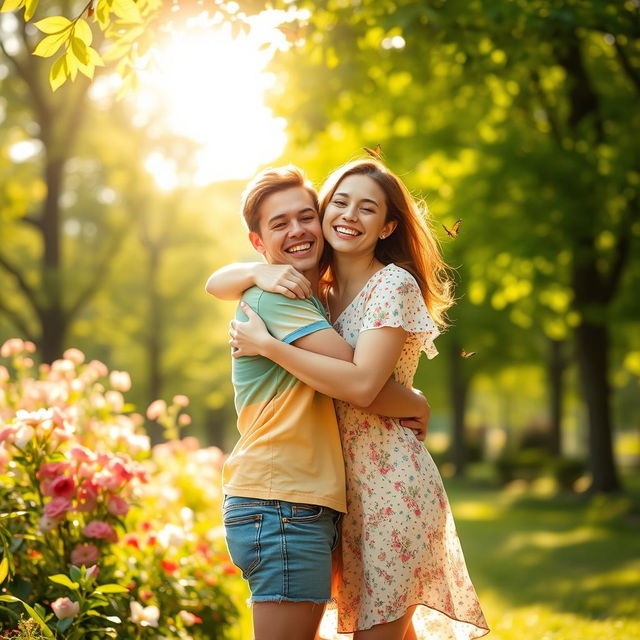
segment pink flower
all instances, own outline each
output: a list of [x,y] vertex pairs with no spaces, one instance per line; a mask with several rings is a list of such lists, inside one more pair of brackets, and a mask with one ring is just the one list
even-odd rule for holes
[[107,502],[107,510],[113,515],[120,517],[126,516],[131,506],[121,497],[116,495],[110,495]]
[[107,403],[111,409],[115,413],[119,413],[123,410],[124,404],[124,399],[122,395],[119,391],[109,390],[104,394],[104,398]]
[[75,348],[72,348],[65,350],[63,354],[63,358],[72,362],[77,365],[82,363],[85,359],[83,352]]
[[97,504],[98,489],[89,482],[83,482],[78,489],[76,499],[77,497],[77,510],[81,512],[87,512],[92,511],[96,508]]
[[100,570],[98,566],[94,564],[86,569],[86,576],[89,578],[97,578],[98,575]]
[[167,408],[166,402],[160,399],[154,401],[148,406],[146,414],[149,420],[156,420],[164,414]]
[[99,549],[94,544],[86,543],[77,546],[71,553],[71,560],[73,564],[79,566],[83,565],[88,566],[95,565],[98,561],[100,554]]
[[172,403],[180,407],[184,407],[188,406],[189,402],[189,398],[184,395],[180,394],[178,395],[174,395]]
[[190,416],[187,414],[181,414],[178,418],[178,424],[181,426],[186,426],[190,425],[192,421]]
[[46,495],[57,497],[70,498],[72,497],[75,491],[75,482],[70,476],[59,476],[50,483],[47,488]]
[[0,473],[4,473],[6,469],[8,463],[10,459],[9,453],[8,452],[4,445],[0,443]]
[[54,613],[59,619],[74,618],[79,613],[80,603],[72,601],[67,597],[62,597],[55,600],[51,605],[51,607]]
[[192,626],[196,624],[202,623],[202,619],[196,615],[192,613],[185,610],[180,610],[179,615],[186,627],[187,626]]
[[21,339],[15,338],[11,338],[4,343],[0,349],[0,356],[7,358],[18,354],[25,350],[25,343]]
[[36,477],[41,480],[46,479],[52,480],[56,477],[63,474],[68,471],[70,471],[70,466],[68,462],[54,462],[50,463],[46,463],[42,465],[36,474]]
[[93,460],[95,456],[93,454],[90,450],[82,446],[78,446],[71,449],[70,454],[72,459],[78,462],[89,462]]
[[6,442],[9,443],[13,442],[17,429],[14,425],[3,428],[5,429],[0,430],[0,443]]
[[122,371],[112,371],[109,377],[110,384],[115,390],[123,392],[128,392],[131,388],[131,381],[129,373]]
[[64,517],[67,511],[71,510],[72,505],[69,499],[64,497],[54,497],[51,501],[46,504],[44,508],[44,515],[55,520]]
[[10,378],[9,373],[6,367],[0,365],[0,383],[5,382]]
[[83,535],[89,538],[101,539],[105,539],[110,542],[117,542],[118,538],[115,529],[109,524],[103,521],[93,520],[86,525],[83,530]]
[[30,353],[34,353],[36,350],[36,345],[31,341],[25,341],[23,345],[23,349],[27,352]]
[[42,532],[50,531],[56,527],[58,523],[58,521],[45,515],[39,519],[38,524],[38,529]]

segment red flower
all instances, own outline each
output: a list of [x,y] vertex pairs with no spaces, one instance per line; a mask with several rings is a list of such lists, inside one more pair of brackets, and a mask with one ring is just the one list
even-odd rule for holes
[[178,563],[172,561],[166,560],[162,560],[161,565],[163,569],[166,573],[174,573],[178,570],[179,566]]
[[228,575],[233,575],[237,574],[238,570],[236,566],[231,563],[227,562],[228,563],[224,563],[222,568],[224,573]]
[[70,476],[58,476],[49,484],[45,493],[48,495],[56,497],[71,498],[75,491],[75,482]]

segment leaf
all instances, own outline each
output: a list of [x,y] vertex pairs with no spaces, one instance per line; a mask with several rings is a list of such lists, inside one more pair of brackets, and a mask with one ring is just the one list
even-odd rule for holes
[[66,64],[66,56],[62,55],[52,64],[49,75],[49,82],[51,87],[54,92],[65,82],[68,75],[68,72]]
[[65,631],[70,627],[74,620],[73,618],[64,618],[66,619],[59,620],[56,625],[56,629],[61,633]]
[[76,57],[70,49],[68,49],[65,55],[65,59],[69,76],[73,82],[76,78],[79,67],[79,62]]
[[21,511],[16,511],[0,513],[0,519],[14,518],[19,517],[28,513],[25,509]]
[[81,64],[86,65],[89,63],[89,56],[86,44],[80,39],[76,37],[71,37],[71,50],[75,56]]
[[110,14],[111,8],[108,0],[98,0],[96,7],[95,15],[100,27],[103,31],[107,28],[110,22]]
[[127,588],[117,584],[105,584],[97,587],[94,591],[94,593],[109,593],[113,594],[120,593],[128,593],[129,591]]
[[78,582],[73,582],[69,577],[63,574],[58,574],[49,576],[49,580],[54,583],[59,584],[73,590],[78,590],[79,586]]
[[5,555],[0,563],[0,585],[7,578],[9,571],[9,564],[8,559]]
[[34,26],[44,33],[49,34],[57,34],[69,28],[72,24],[70,20],[62,16],[54,16],[45,18],[33,24]]
[[71,579],[75,581],[80,581],[82,574],[83,573],[81,569],[75,565],[71,565],[69,573]]
[[25,10],[24,15],[24,20],[29,21],[33,16],[39,4],[39,0],[26,0]]
[[9,12],[14,11],[19,8],[23,5],[24,0],[5,0],[0,11],[1,12]]
[[87,21],[79,17],[75,24],[74,31],[74,35],[81,40],[88,46],[92,44],[93,34],[91,28]]
[[142,22],[142,18],[139,9],[133,0],[113,0],[112,11],[120,18],[128,22],[138,23]]
[[34,55],[45,57],[49,57],[53,56],[68,38],[68,34],[66,31],[59,34],[49,35],[42,39],[38,44],[33,52]]
[[27,612],[36,623],[40,626],[43,633],[47,638],[53,638],[54,636],[51,630],[37,612],[29,605],[25,602],[14,596],[8,595],[0,595],[0,601],[5,602],[16,602],[22,604]]

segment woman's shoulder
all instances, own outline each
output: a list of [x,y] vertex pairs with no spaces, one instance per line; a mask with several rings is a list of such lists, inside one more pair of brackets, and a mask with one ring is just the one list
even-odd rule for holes
[[420,291],[418,284],[414,276],[406,269],[393,263],[389,263],[379,271],[374,279],[374,287],[383,289],[396,290],[400,293],[414,293]]

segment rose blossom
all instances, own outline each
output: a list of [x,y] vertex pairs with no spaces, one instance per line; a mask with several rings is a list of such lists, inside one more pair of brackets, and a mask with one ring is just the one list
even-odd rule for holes
[[196,615],[192,613],[185,610],[180,610],[179,615],[186,627],[187,626],[192,626],[196,624],[202,623],[202,619]]
[[156,420],[166,411],[167,407],[166,402],[160,399],[154,401],[148,406],[146,414],[149,420]]
[[77,364],[81,364],[84,360],[85,356],[82,351],[76,348],[70,348],[65,350],[63,354],[63,358],[72,362],[77,365]]
[[69,499],[64,497],[54,497],[51,501],[46,504],[44,508],[44,515],[53,519],[60,519],[73,507]]
[[60,597],[50,604],[54,613],[59,619],[74,618],[79,612],[81,603],[72,601],[67,597]]
[[180,394],[174,396],[172,402],[178,406],[180,407],[184,407],[188,406],[189,402],[189,398],[184,395]]
[[116,495],[110,495],[107,502],[107,510],[113,515],[120,517],[126,516],[131,506],[121,497]]
[[52,481],[47,487],[46,495],[57,497],[71,498],[75,491],[75,483],[72,477],[66,476],[59,476]]
[[79,544],[71,553],[71,560],[73,564],[79,566],[83,565],[88,566],[95,565],[98,561],[100,555],[99,550],[93,543]]
[[115,390],[123,392],[128,392],[131,388],[131,381],[129,373],[125,371],[115,371],[115,370],[110,373],[109,380],[110,384]]
[[38,524],[38,529],[42,532],[50,531],[56,527],[58,523],[56,520],[45,515],[39,519]]
[[77,510],[81,512],[87,512],[92,511],[96,508],[97,504],[98,489],[89,482],[83,482],[78,489],[76,499],[77,497]]
[[114,528],[109,524],[103,521],[93,520],[86,525],[83,530],[83,535],[89,538],[104,539],[110,542],[117,542],[118,537]]
[[98,575],[100,570],[98,566],[94,564],[86,569],[86,576],[89,578],[97,578]]
[[130,601],[131,621],[141,626],[157,627],[160,613],[157,606],[152,605],[144,607],[136,601]]

